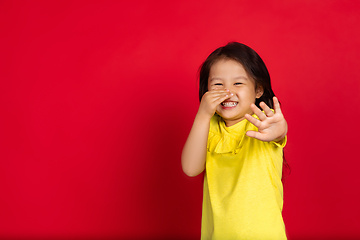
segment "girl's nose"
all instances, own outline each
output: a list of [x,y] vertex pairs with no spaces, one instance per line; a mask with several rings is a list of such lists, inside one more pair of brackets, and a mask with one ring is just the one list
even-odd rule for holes
[[231,93],[235,93],[234,92],[233,90],[234,90],[233,86],[225,86],[225,89],[228,89]]

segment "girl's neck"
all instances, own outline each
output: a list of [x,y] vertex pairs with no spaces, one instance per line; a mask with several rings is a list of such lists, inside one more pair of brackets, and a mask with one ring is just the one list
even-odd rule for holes
[[223,119],[223,120],[225,123],[226,127],[230,127],[246,119],[244,118],[246,117],[242,117],[242,118],[234,120],[227,120]]

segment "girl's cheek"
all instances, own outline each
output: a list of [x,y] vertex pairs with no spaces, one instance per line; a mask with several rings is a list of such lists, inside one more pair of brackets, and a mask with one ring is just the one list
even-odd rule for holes
[[224,87],[222,86],[217,85],[213,85],[209,87],[209,91],[212,90],[217,90],[224,89]]
[[208,84],[208,91],[216,90],[215,89],[215,85],[212,85]]

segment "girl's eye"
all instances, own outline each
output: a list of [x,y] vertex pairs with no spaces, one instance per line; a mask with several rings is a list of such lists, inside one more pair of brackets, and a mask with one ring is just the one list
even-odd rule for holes
[[216,83],[213,85],[222,86],[222,83]]
[[243,83],[238,82],[236,83],[233,84],[235,85],[241,85]]

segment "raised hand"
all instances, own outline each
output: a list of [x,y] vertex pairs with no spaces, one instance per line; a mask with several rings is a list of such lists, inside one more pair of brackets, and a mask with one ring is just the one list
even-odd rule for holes
[[244,115],[246,119],[258,128],[258,131],[247,131],[246,135],[266,142],[273,141],[279,141],[283,139],[287,133],[287,123],[281,111],[280,105],[278,99],[275,97],[273,98],[274,112],[263,102],[260,103],[260,107],[265,111],[263,113],[255,104],[251,104],[250,108],[252,109],[254,113],[258,116],[259,119],[257,119],[248,114]]
[[211,118],[214,114],[218,105],[225,100],[232,97],[233,94],[227,89],[214,89],[205,93],[202,98],[201,101],[199,108],[198,113],[208,117]]

